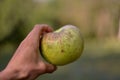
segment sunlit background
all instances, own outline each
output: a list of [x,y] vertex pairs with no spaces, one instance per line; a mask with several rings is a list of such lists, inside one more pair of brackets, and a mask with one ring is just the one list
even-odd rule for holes
[[20,43],[31,30],[34,26],[36,24],[47,24],[53,27],[55,30],[67,24],[71,24],[76,26],[80,29],[85,41],[85,47],[82,55],[81,58],[74,62],[68,65],[58,67],[57,71],[51,74],[46,74],[41,76],[36,80],[120,80],[120,0],[0,0],[0,70],[3,70],[14,53],[16,49]]

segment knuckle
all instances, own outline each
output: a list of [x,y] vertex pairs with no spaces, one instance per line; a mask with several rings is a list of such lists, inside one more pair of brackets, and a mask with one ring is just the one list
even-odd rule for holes
[[40,28],[40,24],[36,24],[34,27],[34,29],[36,29]]

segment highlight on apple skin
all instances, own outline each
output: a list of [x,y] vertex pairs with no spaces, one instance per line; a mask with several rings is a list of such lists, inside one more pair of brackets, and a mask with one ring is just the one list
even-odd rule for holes
[[52,64],[59,66],[65,65],[71,63],[76,60],[80,57],[83,51],[84,46],[84,42],[80,32],[79,28],[75,27],[77,26],[70,25],[66,25],[57,30],[53,32],[45,34],[42,38],[41,45],[41,50],[40,50],[42,54],[42,55],[45,59],[47,61]]

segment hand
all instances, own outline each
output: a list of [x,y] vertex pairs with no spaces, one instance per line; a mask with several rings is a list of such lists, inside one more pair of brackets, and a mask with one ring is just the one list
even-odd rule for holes
[[47,25],[43,24],[41,25],[36,25],[33,29],[28,35],[21,43],[15,53],[5,69],[0,73],[0,80],[33,80],[38,77],[38,76],[43,74],[46,73],[50,73],[56,70],[56,66],[54,66],[54,65],[43,62],[40,57],[40,53],[39,48],[41,47],[40,44],[40,37],[45,33],[51,32],[52,30],[52,28]]

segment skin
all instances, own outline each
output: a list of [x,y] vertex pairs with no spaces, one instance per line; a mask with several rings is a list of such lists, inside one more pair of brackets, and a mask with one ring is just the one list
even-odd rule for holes
[[45,33],[51,32],[53,31],[51,27],[47,25],[43,24],[39,25],[35,25],[35,27],[33,29],[21,43],[17,49],[13,56],[4,70],[0,72],[0,80],[34,80],[39,76],[46,73],[51,73],[55,71],[56,70],[56,66],[54,66],[54,65],[43,62],[41,58],[40,59],[40,55],[41,57],[39,49],[41,47],[40,44],[40,37]]

